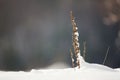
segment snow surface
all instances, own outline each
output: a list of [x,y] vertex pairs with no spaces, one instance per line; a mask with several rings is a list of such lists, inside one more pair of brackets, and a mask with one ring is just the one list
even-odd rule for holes
[[[32,70],[29,72],[22,72],[24,71],[16,72],[8,72],[0,71],[0,80],[120,80],[120,68],[114,69],[101,65],[97,64],[91,64],[86,62],[85,63],[83,59],[82,62],[81,67],[80,69],[76,68],[72,68],[60,69],[44,69],[36,70]],[[81,58],[82,60],[82,57]]]

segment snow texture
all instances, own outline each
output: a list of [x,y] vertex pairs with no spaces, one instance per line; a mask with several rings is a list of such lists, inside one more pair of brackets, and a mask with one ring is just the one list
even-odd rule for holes
[[82,62],[81,62],[82,64],[80,69],[76,68],[72,68],[60,69],[44,69],[36,70],[32,70],[29,72],[22,72],[24,71],[16,72],[8,72],[0,71],[0,80],[120,80],[120,68],[114,69],[101,65],[97,64],[91,64],[84,61],[82,57],[80,58]]

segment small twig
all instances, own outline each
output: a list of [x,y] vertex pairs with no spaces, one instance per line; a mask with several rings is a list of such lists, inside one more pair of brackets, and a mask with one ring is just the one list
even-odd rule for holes
[[75,67],[73,55],[72,50],[70,48],[70,52],[72,63],[72,67],[74,68]]
[[84,41],[83,44],[83,57],[85,61],[86,53],[86,41]]
[[108,47],[106,54],[104,59],[103,64],[104,65],[108,56],[109,51],[110,47]]

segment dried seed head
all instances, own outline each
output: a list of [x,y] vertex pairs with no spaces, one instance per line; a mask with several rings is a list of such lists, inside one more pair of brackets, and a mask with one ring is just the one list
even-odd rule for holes
[[78,28],[76,24],[75,20],[72,14],[72,10],[70,13],[72,26],[73,26],[73,32],[72,39],[72,43],[74,50],[74,55],[75,53],[77,67],[80,68],[80,52],[79,45],[80,45],[78,41],[79,41],[78,37],[79,38]]

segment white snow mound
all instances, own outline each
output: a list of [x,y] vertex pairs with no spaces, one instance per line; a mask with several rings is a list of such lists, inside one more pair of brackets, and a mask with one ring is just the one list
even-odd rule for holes
[[44,69],[36,70],[32,70],[29,72],[21,72],[23,71],[17,72],[5,72],[1,71],[0,74],[0,80],[120,80],[120,68],[117,69],[113,69],[102,65],[96,64],[92,64],[84,62],[83,62],[80,69],[74,68],[58,69]]

